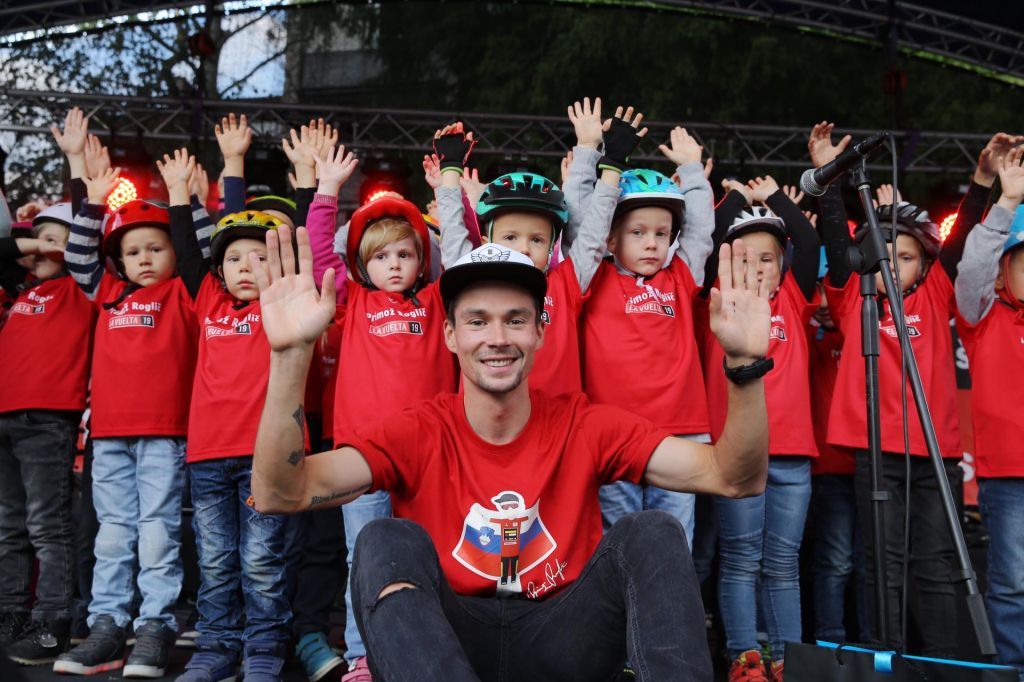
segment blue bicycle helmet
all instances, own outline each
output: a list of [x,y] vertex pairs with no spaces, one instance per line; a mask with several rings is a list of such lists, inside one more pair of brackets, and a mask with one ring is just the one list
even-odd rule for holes
[[1009,235],[1004,245],[1003,252],[1004,254],[1021,245],[1024,244],[1024,206],[1019,206],[1016,210],[1014,218],[1009,228]]
[[671,240],[675,240],[682,228],[685,211],[685,198],[678,186],[668,177],[656,171],[648,169],[632,169],[621,174],[619,183],[620,195],[615,211],[615,219],[634,209],[643,207],[654,206],[668,209],[672,215],[672,231]]

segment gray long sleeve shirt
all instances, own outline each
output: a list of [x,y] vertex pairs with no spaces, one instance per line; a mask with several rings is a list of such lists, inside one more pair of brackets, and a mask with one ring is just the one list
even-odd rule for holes
[[960,315],[970,324],[977,324],[988,314],[996,298],[994,286],[999,272],[999,265],[1014,213],[994,204],[983,221],[974,227],[967,238],[963,255],[959,264],[955,285],[956,300]]

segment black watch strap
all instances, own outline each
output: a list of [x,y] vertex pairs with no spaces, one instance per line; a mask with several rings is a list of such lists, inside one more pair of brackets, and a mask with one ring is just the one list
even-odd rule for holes
[[743,385],[766,375],[774,366],[774,358],[762,358],[748,365],[736,367],[728,367],[723,357],[723,367],[725,372],[726,378],[736,385]]

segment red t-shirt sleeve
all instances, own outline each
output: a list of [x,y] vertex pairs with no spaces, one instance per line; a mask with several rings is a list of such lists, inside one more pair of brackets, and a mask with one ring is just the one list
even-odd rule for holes
[[838,327],[842,328],[842,321],[859,298],[860,275],[851,275],[844,287],[840,288],[833,287],[830,280],[827,276],[825,290],[831,317]]
[[648,420],[616,407],[604,405],[589,405],[577,430],[580,434],[589,440],[588,450],[593,454],[600,484],[606,484],[621,480],[637,483],[641,482],[651,456],[658,445],[672,434],[655,426]]
[[386,490],[400,493],[407,489],[408,484],[413,483],[421,478],[419,474],[429,452],[438,450],[430,445],[435,428],[420,417],[420,412],[413,407],[390,416],[381,422],[352,430],[339,442],[341,446],[349,445],[360,451],[371,470],[373,480],[370,491]]

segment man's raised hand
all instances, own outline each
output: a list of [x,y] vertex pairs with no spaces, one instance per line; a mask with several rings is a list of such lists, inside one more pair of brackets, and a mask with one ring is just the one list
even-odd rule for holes
[[304,227],[295,229],[295,239],[298,249],[298,261],[292,246],[292,230],[283,225],[276,230],[269,230],[266,235],[267,253],[266,263],[261,262],[256,252],[249,256],[259,290],[264,332],[273,351],[309,350],[331,322],[335,313],[335,271],[330,267],[324,274],[321,289],[318,293],[313,277],[313,260],[308,233]]
[[748,259],[743,239],[736,239],[733,243],[720,246],[718,286],[711,289],[710,304],[710,327],[725,352],[727,363],[732,367],[746,365],[765,357],[768,351],[771,313],[767,285],[758,275],[756,261],[752,258]]

